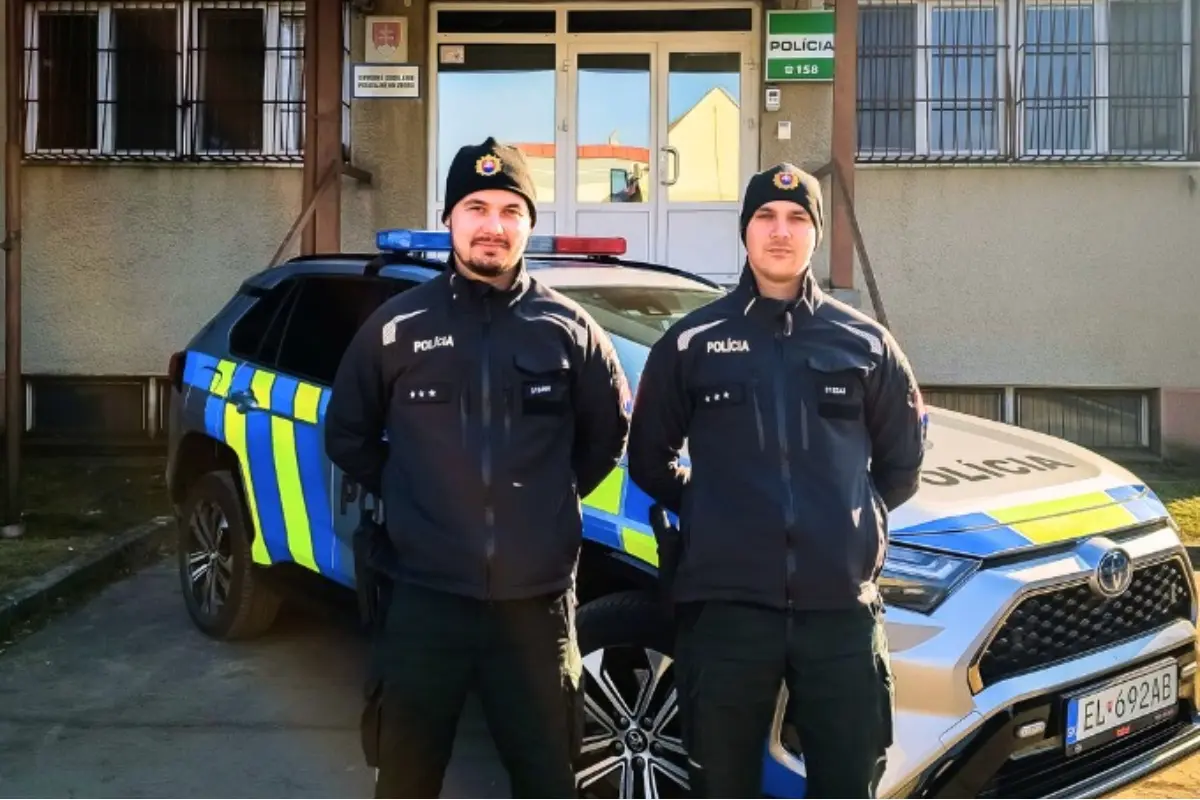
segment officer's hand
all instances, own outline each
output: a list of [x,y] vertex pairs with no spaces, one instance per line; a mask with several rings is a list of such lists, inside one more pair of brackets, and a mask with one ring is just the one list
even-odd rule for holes
[[678,529],[671,524],[665,508],[656,503],[649,508],[649,520],[655,535],[658,557],[658,571],[660,596],[669,614],[672,604],[671,600],[674,580],[681,553],[681,536]]

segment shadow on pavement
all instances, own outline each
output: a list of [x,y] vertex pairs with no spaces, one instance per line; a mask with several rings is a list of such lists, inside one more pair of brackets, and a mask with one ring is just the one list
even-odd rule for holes
[[[270,635],[254,642],[229,644],[208,640],[192,627],[179,596],[173,560],[149,568],[106,590],[87,605],[25,639],[0,658],[0,796],[189,797],[371,797],[374,775],[362,762],[358,728],[367,643],[342,606],[325,602],[283,615]],[[474,700],[464,716],[443,793],[444,797],[508,797],[508,784]]]

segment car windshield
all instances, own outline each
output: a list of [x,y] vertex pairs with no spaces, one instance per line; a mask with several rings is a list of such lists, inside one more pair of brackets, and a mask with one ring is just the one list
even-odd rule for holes
[[636,388],[651,346],[676,322],[688,313],[719,298],[721,294],[710,289],[690,289],[658,287],[615,286],[559,287],[561,292],[580,304],[610,334],[619,359],[632,388]]

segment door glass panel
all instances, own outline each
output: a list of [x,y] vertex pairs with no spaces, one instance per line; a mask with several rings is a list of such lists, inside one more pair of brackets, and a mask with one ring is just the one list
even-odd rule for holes
[[737,202],[740,189],[740,55],[736,53],[676,53],[669,54],[667,160],[668,199],[672,202]]
[[651,147],[651,59],[649,53],[625,53],[621,54],[580,54],[578,58],[576,126],[577,157],[576,184],[577,201],[583,203],[646,203],[650,198],[649,170]]
[[554,202],[555,158],[555,44],[439,44],[437,119],[437,199],[444,200],[446,174],[457,150],[466,144],[478,144],[491,135],[501,142],[519,146],[527,160],[534,179],[539,204]]

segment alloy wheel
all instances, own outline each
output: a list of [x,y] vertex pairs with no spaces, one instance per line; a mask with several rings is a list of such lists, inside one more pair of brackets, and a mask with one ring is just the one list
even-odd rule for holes
[[690,794],[686,754],[681,735],[678,700],[672,659],[654,649],[635,647],[610,647],[587,654],[583,660],[585,672],[585,731],[576,774],[581,796],[601,798],[662,798],[685,797]]
[[210,617],[215,616],[228,601],[232,582],[233,568],[232,539],[227,518],[218,504],[207,499],[198,503],[189,520],[189,539],[187,551],[187,565],[189,586],[193,597],[202,613]]

